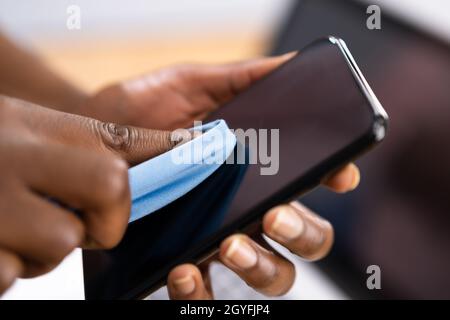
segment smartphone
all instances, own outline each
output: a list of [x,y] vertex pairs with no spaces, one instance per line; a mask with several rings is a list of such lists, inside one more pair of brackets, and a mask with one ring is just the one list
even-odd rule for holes
[[85,293],[86,299],[131,299],[144,297],[163,284],[169,271],[176,265],[187,262],[199,263],[215,252],[224,238],[236,232],[242,232],[259,223],[266,211],[278,204],[298,198],[319,185],[324,178],[382,141],[386,133],[388,117],[357,66],[344,41],[331,36],[317,41],[302,50],[291,59],[250,87],[210,116],[208,120],[225,119],[231,129],[255,133],[259,143],[251,143],[251,133],[238,141],[233,157],[240,153],[246,161],[228,161],[198,186],[166,207],[130,224],[121,243],[112,250],[83,250],[83,262]]

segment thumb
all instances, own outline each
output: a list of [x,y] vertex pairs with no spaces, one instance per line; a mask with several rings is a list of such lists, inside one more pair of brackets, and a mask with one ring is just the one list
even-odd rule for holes
[[197,82],[190,82],[198,86],[202,87],[220,104],[225,103],[260,79],[286,62],[295,56],[298,52],[291,52],[283,55],[271,57],[264,57],[258,58],[215,66],[214,65],[196,66],[191,71],[192,78]]
[[286,53],[278,56],[264,57],[257,58],[231,64],[225,65],[225,69],[229,68],[228,72],[231,73],[235,72],[237,75],[246,76],[252,81],[255,81],[263,77],[297,55],[298,54],[297,50],[292,52]]

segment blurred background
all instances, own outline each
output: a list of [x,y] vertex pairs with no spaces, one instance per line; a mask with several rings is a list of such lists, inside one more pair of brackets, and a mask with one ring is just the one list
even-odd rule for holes
[[[330,34],[341,37],[346,41],[367,79],[391,117],[391,126],[388,138],[381,148],[359,162],[363,178],[361,187],[351,194],[339,197],[323,190],[315,191],[301,200],[332,221],[336,229],[336,245],[330,257],[317,264],[308,264],[292,256],[299,273],[294,287],[284,298],[295,299],[396,298],[450,298],[450,231],[450,4],[447,0],[354,1],[350,0],[177,0],[154,1],[134,0],[58,0],[0,0],[0,29],[43,57],[52,67],[87,90],[94,90],[110,82],[126,78],[175,63],[192,62],[216,63],[300,49],[316,38]],[[218,298],[261,298],[233,275],[217,265],[212,273]],[[56,279],[67,279],[69,267],[64,266],[37,282],[21,282],[9,293],[11,297],[24,297],[38,293],[44,283],[52,283],[39,297],[59,297],[62,291]],[[382,274],[382,290],[368,290],[366,286],[366,267],[373,264],[380,266]],[[368,30],[366,26],[368,4],[378,4],[381,9],[381,30]],[[68,30],[66,26],[69,5],[77,5],[81,10],[81,30]],[[70,270],[81,269],[81,256],[73,255]],[[67,282],[67,297],[71,297],[74,282]],[[166,298],[165,290],[159,290],[152,298]]]
[[[30,1],[0,0],[0,23],[26,45],[32,46],[47,58],[50,63],[87,89],[93,89],[104,83],[142,73],[168,64],[197,61],[202,62],[220,62],[239,59],[265,53],[268,47],[268,40],[279,27],[281,21],[292,2],[284,0],[277,1],[267,0],[220,0],[216,1],[194,0],[181,1],[177,0],[159,1],[132,0],[62,1],[48,0]],[[66,9],[71,5],[77,5],[81,10],[81,29],[69,31],[66,27],[67,14]]]

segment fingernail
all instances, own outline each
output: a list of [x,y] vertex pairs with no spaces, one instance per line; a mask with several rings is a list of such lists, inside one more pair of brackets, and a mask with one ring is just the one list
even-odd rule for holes
[[280,211],[276,216],[272,224],[271,231],[276,235],[289,240],[295,239],[301,235],[304,229],[304,221],[300,218],[298,214],[291,209],[285,208]]
[[255,250],[248,244],[240,239],[234,239],[228,248],[226,252],[225,257],[238,267],[244,269],[248,269],[256,265],[257,261],[257,255]]
[[188,295],[192,293],[194,291],[195,287],[195,282],[192,276],[193,275],[187,275],[187,276],[174,280],[173,284],[177,292],[182,295]]
[[350,191],[355,190],[359,184],[360,182],[360,173],[358,169],[356,168],[353,172],[352,182],[350,187]]
[[174,145],[175,146],[179,146],[193,139],[191,132],[185,129],[178,129],[170,133],[170,140]]

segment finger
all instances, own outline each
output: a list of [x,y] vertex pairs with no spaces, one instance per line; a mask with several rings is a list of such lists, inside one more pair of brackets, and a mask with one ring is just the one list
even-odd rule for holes
[[24,276],[28,276],[27,264],[45,266],[44,270],[49,270],[55,266],[68,254],[75,248],[80,245],[84,237],[84,229],[82,223],[76,216],[57,206],[25,190],[11,197],[9,203],[3,203],[0,212],[2,224],[2,231],[0,234],[0,247],[15,253],[19,255],[25,264]]
[[7,250],[0,248],[0,295],[6,291],[13,283],[15,279],[21,276],[23,271],[23,266],[22,262],[18,256]]
[[325,185],[331,189],[335,192],[342,193],[348,192],[354,190],[358,185],[360,181],[360,172],[358,168],[355,164],[351,163],[340,170],[326,179],[323,183]]
[[332,247],[334,235],[333,229],[330,223],[324,220],[307,208],[297,202],[292,202],[291,204],[278,206],[269,211],[265,216],[263,220],[263,230],[270,238],[276,241],[290,250],[294,253],[308,260],[317,260],[324,257]]
[[174,148],[183,138],[178,135],[173,135],[170,131],[154,130],[110,123],[98,123],[96,126],[96,131],[101,138],[101,145],[106,147],[106,149],[110,150],[124,159],[132,165],[134,165],[159,155]]
[[256,290],[266,295],[275,296],[285,294],[291,287],[295,279],[295,269],[292,263],[279,255],[265,249],[253,241],[247,235],[233,235],[222,242],[220,249],[220,260],[229,268],[237,274],[250,286]]
[[87,237],[84,243],[86,247],[93,247],[110,248],[116,245],[122,237],[128,224],[131,203],[128,179],[128,167],[125,161],[116,156],[87,151],[81,148],[70,147],[52,142],[41,148],[39,145],[30,147],[34,160],[34,165],[41,169],[37,170],[32,166],[24,164],[21,173],[23,179],[32,190],[55,199],[71,208],[77,209],[85,224]]
[[78,146],[87,148],[92,151],[97,151],[102,153],[119,155],[129,163],[133,165],[154,157],[167,151],[176,146],[179,141],[173,140],[178,136],[174,136],[168,131],[154,130],[110,123],[105,123],[94,119],[70,114],[35,106],[36,105],[28,105],[29,112],[25,113],[24,121],[30,121],[30,119],[38,119],[40,124],[37,128],[33,122],[29,126],[41,131],[46,138],[51,141],[57,141],[67,145]]
[[279,56],[258,58],[240,62],[215,66],[206,66],[200,67],[196,66],[192,73],[193,81],[198,81],[203,84],[202,88],[206,87],[207,92],[216,103],[218,105],[225,103],[239,93],[246,89],[252,84],[295,56],[298,52],[292,52]]
[[208,300],[212,298],[212,294],[206,287],[202,277],[202,274],[198,268],[191,264],[186,264],[175,267],[169,274],[167,281],[167,286],[170,298],[176,300]]

